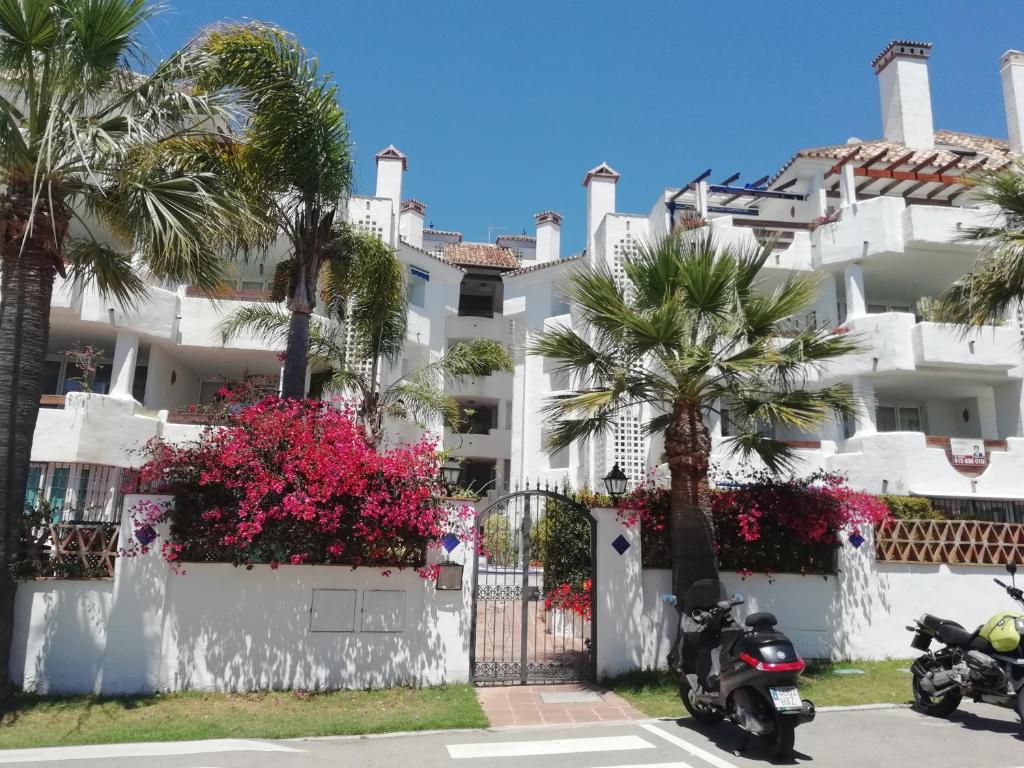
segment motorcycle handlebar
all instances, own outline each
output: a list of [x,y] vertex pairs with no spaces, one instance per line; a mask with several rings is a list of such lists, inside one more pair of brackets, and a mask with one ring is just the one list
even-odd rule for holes
[[997,578],[992,579],[996,584],[1005,589],[1010,589],[1007,585]]

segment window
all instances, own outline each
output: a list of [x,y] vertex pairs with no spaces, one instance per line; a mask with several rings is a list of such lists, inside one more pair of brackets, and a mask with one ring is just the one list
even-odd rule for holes
[[881,432],[902,431],[912,431],[919,432],[923,430],[922,412],[920,406],[901,404],[887,404],[876,407],[876,429]]
[[79,475],[76,499],[75,500],[75,519],[79,520],[83,519],[85,512],[86,499],[88,491],[91,472],[90,468],[82,468]]
[[241,291],[260,292],[264,291],[264,282],[261,280],[243,280],[240,285]]
[[34,510],[38,504],[42,484],[43,474],[43,467],[39,465],[31,465],[28,474],[26,488],[26,496],[25,503],[26,511]]
[[410,266],[407,287],[408,300],[410,304],[417,307],[425,308],[425,300],[426,286],[430,279],[429,272]]
[[70,472],[70,467],[58,467],[54,469],[50,485],[50,491],[48,501],[52,509],[53,521],[60,522],[62,515],[62,511],[66,501]]

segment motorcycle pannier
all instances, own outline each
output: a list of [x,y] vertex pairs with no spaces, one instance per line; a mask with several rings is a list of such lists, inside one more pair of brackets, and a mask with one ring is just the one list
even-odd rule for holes
[[1003,653],[1013,651],[1019,645],[1021,638],[1017,621],[1020,615],[1012,612],[1001,612],[992,617],[982,628],[979,633],[980,637],[988,641],[994,650]]

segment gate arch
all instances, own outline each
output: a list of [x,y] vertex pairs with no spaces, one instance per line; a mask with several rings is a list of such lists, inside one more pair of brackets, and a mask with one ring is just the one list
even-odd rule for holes
[[474,564],[472,618],[470,644],[471,680],[476,684],[528,684],[566,682],[589,682],[595,680],[596,628],[595,592],[593,588],[596,541],[596,522],[588,507],[555,490],[528,489],[508,494],[487,507],[477,516],[477,529],[482,549]]

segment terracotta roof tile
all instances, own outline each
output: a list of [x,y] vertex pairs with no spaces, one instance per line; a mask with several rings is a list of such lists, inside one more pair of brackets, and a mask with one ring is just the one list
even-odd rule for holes
[[496,242],[505,241],[535,241],[536,237],[529,235],[522,234],[518,235],[503,235],[496,238]]
[[445,245],[441,256],[450,263],[460,265],[482,266],[506,269],[516,269],[520,266],[518,260],[510,249],[493,245],[480,243],[459,243]]
[[424,237],[435,236],[456,236],[461,239],[462,236],[460,232],[442,230],[431,228],[424,228],[423,233]]
[[[953,131],[939,130],[935,132],[935,148],[915,150],[911,156],[905,160],[904,166],[913,166],[935,156],[929,166],[940,167],[963,156],[953,150],[978,153],[962,160],[964,168],[985,161],[982,168],[989,170],[996,168],[1013,159],[1006,140]],[[854,164],[858,158],[866,160],[885,150],[889,150],[888,155],[876,162],[894,161],[908,152],[908,148],[902,144],[879,139],[804,149],[799,150],[769,182],[769,187],[776,181],[800,158],[841,159],[858,149]]]
[[564,258],[520,268],[510,272],[504,273],[503,277],[512,277],[545,269],[561,265],[566,263],[578,261],[585,257],[587,251],[583,251],[578,254]]

